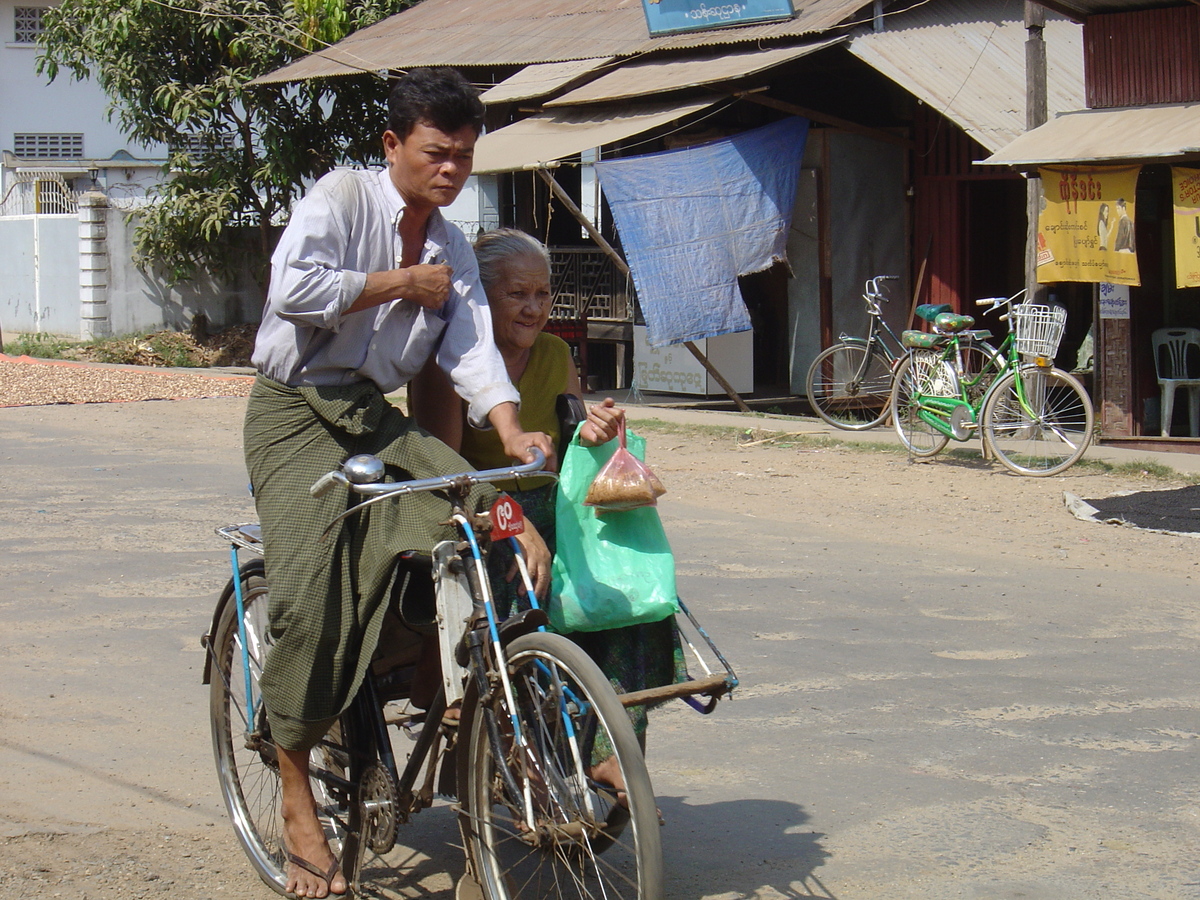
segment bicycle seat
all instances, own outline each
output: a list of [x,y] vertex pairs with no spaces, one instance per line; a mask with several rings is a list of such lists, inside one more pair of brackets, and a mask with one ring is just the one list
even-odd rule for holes
[[943,313],[951,312],[952,308],[949,304],[921,304],[916,307],[916,314],[922,319],[931,323],[935,320],[937,316]]
[[963,332],[972,328],[975,320],[972,316],[955,314],[950,312],[944,312],[937,315],[933,321],[934,327],[945,333],[952,334]]
[[945,346],[950,340],[949,334],[929,333],[918,330],[907,330],[902,333],[901,340],[904,347],[911,349],[935,349]]
[[974,329],[963,333],[961,336],[965,337],[973,341],[979,341],[981,342],[990,340],[993,336],[991,330],[982,329]]

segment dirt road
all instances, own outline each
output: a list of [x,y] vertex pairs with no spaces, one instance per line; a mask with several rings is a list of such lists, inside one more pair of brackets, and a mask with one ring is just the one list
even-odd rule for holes
[[[968,459],[911,465],[898,454],[767,443],[742,448],[735,436],[644,425],[651,461],[669,489],[660,506],[678,558],[681,587],[738,667],[745,686],[709,720],[673,707],[653,719],[649,761],[664,812],[669,898],[886,897],[1190,897],[1199,895],[1193,866],[1200,837],[1193,785],[1200,727],[1194,590],[1200,562],[1195,539],[1082,523],[1063,510],[1063,489],[1091,498],[1164,484],[1076,471],[1057,479],[1021,479]],[[225,819],[212,770],[199,640],[228,562],[212,526],[253,518],[240,459],[241,399],[226,399],[0,409],[0,574],[6,589],[0,600],[0,890],[6,896],[198,900],[271,896],[249,872]],[[445,897],[462,863],[446,813],[436,811],[414,824],[411,896]]]

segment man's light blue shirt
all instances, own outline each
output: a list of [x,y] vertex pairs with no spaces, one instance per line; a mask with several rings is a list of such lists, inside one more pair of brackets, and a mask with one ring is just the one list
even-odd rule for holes
[[407,300],[396,300],[348,315],[344,313],[362,292],[368,274],[398,268],[402,248],[397,226],[405,204],[386,171],[342,170],[327,174],[299,201],[272,258],[271,283],[252,361],[263,375],[290,386],[342,385],[372,380],[385,393],[393,392],[415,377],[437,346],[437,362],[467,402],[469,419],[475,427],[488,428],[487,413],[501,402],[519,403],[519,394],[508,378],[505,363],[494,343],[491,318],[472,248],[458,228],[446,222],[437,209],[430,215],[421,263],[445,263],[454,270],[449,300],[437,311]]

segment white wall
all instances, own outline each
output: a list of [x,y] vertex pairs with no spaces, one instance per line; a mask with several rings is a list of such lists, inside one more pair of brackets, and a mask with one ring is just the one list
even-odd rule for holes
[[[81,320],[80,257],[80,219],[79,215],[0,216],[0,331],[10,338],[19,333],[42,333],[86,338]],[[230,284],[202,274],[188,282],[168,288],[160,276],[142,272],[133,265],[131,242],[137,219],[116,208],[103,209],[108,268],[104,274],[108,314],[107,331],[114,335],[188,329],[196,315],[203,313],[212,332],[231,326],[260,320],[263,302],[262,291],[248,272],[244,272]]]
[[[93,81],[75,81],[69,72],[61,72],[53,83],[36,71],[38,49],[36,45],[14,42],[15,6],[53,6],[40,0],[0,0],[0,150],[14,151],[14,133],[83,133],[84,139],[83,156],[88,159],[108,159],[121,150],[138,159],[165,159],[165,148],[158,146],[146,148],[131,142],[121,132],[116,121],[108,121],[109,98]],[[108,174],[108,188],[125,181],[144,181],[147,176],[158,177],[155,170],[133,171],[131,179],[126,179],[124,167],[116,166]],[[84,174],[74,176],[77,189],[91,187],[90,179]],[[9,185],[0,183],[0,193]]]

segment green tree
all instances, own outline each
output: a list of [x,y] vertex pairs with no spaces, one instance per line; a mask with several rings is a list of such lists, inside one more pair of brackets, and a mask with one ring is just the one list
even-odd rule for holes
[[[168,175],[155,192],[154,203],[140,212],[134,247],[140,266],[160,266],[171,281],[187,280],[203,267],[222,274],[235,270],[249,253],[264,281],[275,228],[284,221],[305,181],[317,178],[338,164],[378,161],[386,106],[386,86],[374,74],[316,80],[293,85],[248,86],[251,80],[406,7],[415,0],[67,0],[47,11],[38,68],[52,79],[67,71],[78,79],[93,77],[113,100],[109,112],[136,142],[170,146]],[[256,226],[258,241],[236,240],[232,226]]]

